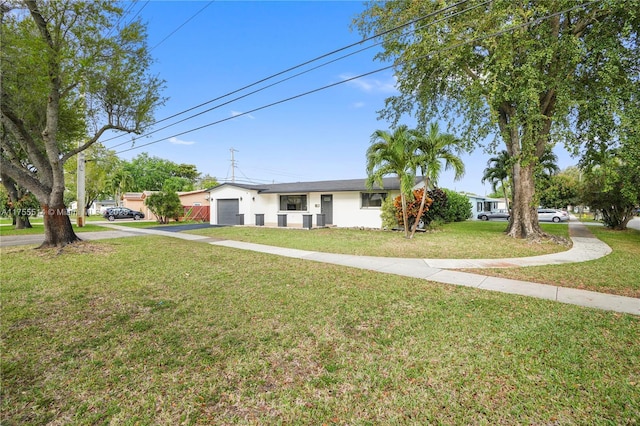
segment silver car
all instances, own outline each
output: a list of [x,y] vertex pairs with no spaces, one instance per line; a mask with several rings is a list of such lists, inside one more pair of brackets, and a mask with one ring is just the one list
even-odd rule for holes
[[482,212],[477,215],[477,218],[481,220],[485,220],[486,221],[490,219],[505,219],[509,220],[510,216],[510,214],[508,210],[502,209],[501,210],[487,211]]
[[538,221],[551,221],[557,223],[563,221],[569,221],[569,217],[568,213],[560,210],[543,208],[538,208]]

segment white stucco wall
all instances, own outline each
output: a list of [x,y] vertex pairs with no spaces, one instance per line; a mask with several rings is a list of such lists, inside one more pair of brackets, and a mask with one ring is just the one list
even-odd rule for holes
[[[492,207],[490,210],[506,209],[506,204],[504,200],[502,200],[480,196],[467,195],[471,204],[472,208],[472,219],[477,219],[477,216],[480,212],[485,211],[484,204],[489,201],[492,205]],[[482,203],[483,206],[479,210],[478,203]]]
[[239,200],[239,213],[245,213],[245,225],[255,224],[255,217],[251,214],[254,202],[253,199],[258,199],[257,195],[257,191],[230,186],[223,186],[225,187],[216,188],[210,192],[210,224],[218,224],[217,200],[222,199],[235,199]]
[[[333,225],[340,227],[355,227],[380,228],[382,221],[380,216],[381,208],[361,208],[361,192],[357,191],[339,192],[325,192],[299,193],[307,196],[307,211],[280,211],[280,194],[272,193],[260,194],[256,191],[232,186],[227,186],[213,189],[210,195],[210,203],[211,209],[210,224],[218,224],[217,209],[217,199],[237,199],[239,203],[239,213],[244,215],[244,225],[256,225],[255,214],[264,214],[264,221],[266,226],[278,226],[278,215],[286,215],[287,227],[302,227],[304,215],[312,215],[312,225],[317,227],[317,215],[321,213],[321,195],[330,193],[333,197]],[[397,196],[398,192],[391,192],[388,196],[393,197]]]

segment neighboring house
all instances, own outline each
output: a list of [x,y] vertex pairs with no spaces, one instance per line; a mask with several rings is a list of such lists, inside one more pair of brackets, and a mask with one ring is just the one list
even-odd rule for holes
[[[185,208],[185,216],[189,215],[189,219],[209,221],[209,193],[206,189],[186,192],[177,192],[182,204]],[[144,203],[145,199],[156,191],[146,191],[142,192],[129,192],[122,195],[122,206],[145,213],[145,218],[151,220],[157,220],[157,218]]]
[[184,219],[191,220],[201,220],[206,222],[210,221],[210,215],[209,190],[198,190],[186,192],[178,192],[183,208],[184,206],[185,214]]
[[[383,189],[375,185],[371,191],[365,185],[366,179],[360,179],[254,185],[235,183],[224,183],[209,190],[210,198],[210,223],[224,225],[256,225],[298,227],[324,226],[380,228],[382,223],[381,216],[382,201],[387,197],[396,197],[399,193],[399,180],[393,177],[383,179]],[[416,179],[416,188],[421,187],[422,177]]]
[[[99,201],[94,201],[90,207],[87,210],[86,214],[90,216],[95,215],[101,215],[107,208],[116,206],[114,200],[101,200]],[[73,215],[77,214],[77,201],[71,201],[69,208],[69,213]]]
[[504,199],[498,199],[484,196],[480,196],[473,194],[465,194],[469,199],[471,203],[472,207],[472,219],[477,219],[478,214],[484,211],[490,211],[502,209],[506,209],[506,204]]
[[102,215],[106,209],[111,207],[115,207],[116,204],[114,200],[101,200],[99,201],[95,201],[92,205],[90,212],[91,215]]
[[144,203],[145,198],[156,191],[145,191],[143,192],[127,192],[122,195],[122,201],[121,206],[126,207],[130,209],[142,212],[145,216],[145,220],[159,220],[149,209]]
[[177,192],[181,200],[181,204],[184,206],[204,206],[209,204],[209,190],[201,189],[203,190],[198,190],[186,192]]

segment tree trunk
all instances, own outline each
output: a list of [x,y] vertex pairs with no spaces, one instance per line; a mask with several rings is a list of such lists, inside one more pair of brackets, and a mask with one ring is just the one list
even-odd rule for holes
[[411,232],[410,238],[413,238],[417,229],[418,226],[424,210],[425,202],[427,195],[428,182],[428,178],[424,178],[424,190],[419,209],[417,217],[413,225]]
[[534,166],[530,165],[523,167],[517,163],[514,166],[513,180],[514,184],[514,189],[510,224],[507,229],[507,235],[515,238],[524,239],[538,239],[546,235],[540,227],[537,212],[537,207],[531,204],[535,198]]
[[15,216],[14,219],[15,230],[32,228],[30,221],[28,216]]
[[71,224],[66,208],[63,204],[59,204],[55,207],[43,206],[44,217],[45,239],[40,248],[57,247],[61,247],[81,240],[75,233]]
[[25,191],[17,185],[15,181],[5,173],[1,173],[0,176],[3,185],[8,195],[10,203],[14,208],[12,215],[12,224],[16,230],[32,228],[28,215],[24,215],[20,210],[25,210],[19,208],[17,213],[15,207],[20,205],[20,199],[25,195]]
[[406,197],[403,192],[402,194],[401,192],[401,197],[403,216],[404,228],[405,234],[405,238],[409,238],[409,231],[407,205]]
[[612,229],[617,230],[626,230],[628,223],[634,216],[634,208],[630,207],[626,208],[618,208],[615,206],[605,208],[601,209],[603,220],[604,225]]

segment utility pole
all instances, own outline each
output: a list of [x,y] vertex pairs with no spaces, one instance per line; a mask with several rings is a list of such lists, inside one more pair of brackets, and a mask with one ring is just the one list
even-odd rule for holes
[[[85,170],[86,164],[84,151],[80,151],[77,155],[77,207],[76,211],[77,227],[83,227],[85,223]],[[80,97],[82,100],[83,112],[86,112],[85,86],[82,83],[80,93]],[[78,141],[78,148],[82,146],[83,142],[82,137]]]
[[231,156],[231,160],[232,178],[232,183],[235,183],[235,171],[236,163],[234,157],[234,152],[240,152],[236,150],[232,147],[231,149],[230,147]]
[[80,151],[77,156],[77,227],[83,227],[85,222],[85,168],[86,164],[85,159],[85,151]]

